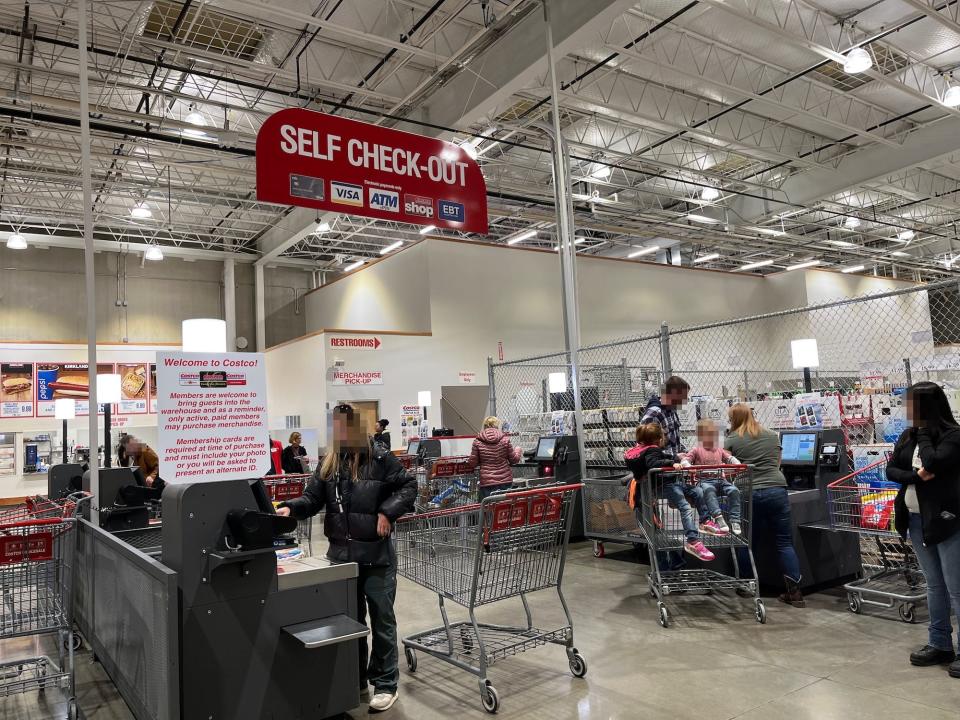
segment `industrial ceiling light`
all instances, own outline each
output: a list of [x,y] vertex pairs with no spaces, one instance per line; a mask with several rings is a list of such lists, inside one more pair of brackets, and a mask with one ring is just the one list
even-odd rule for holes
[[657,245],[653,245],[633,252],[627,255],[627,258],[630,259],[647,255],[657,252],[661,247]]
[[912,240],[915,236],[915,232],[909,229],[900,232],[897,234],[896,239],[901,242],[908,242]]
[[206,136],[206,133],[199,128],[205,127],[207,123],[205,118],[200,112],[193,110],[191,105],[191,111],[184,117],[184,122],[197,127],[195,128],[186,128],[181,131],[182,135],[199,138]]
[[863,271],[865,268],[865,266],[861,264],[841,269],[841,272],[846,274]]
[[862,73],[870,69],[873,65],[871,56],[865,49],[857,47],[850,50],[844,57],[843,70],[849,74],[857,74]]
[[144,252],[144,259],[152,261],[160,261],[165,258],[161,249],[158,245],[150,244]]
[[785,267],[787,271],[791,271],[808,268],[819,265],[823,262],[815,259],[806,261],[796,264]]
[[145,201],[141,201],[134,206],[131,210],[131,216],[137,219],[148,219],[152,217],[152,212],[148,205]]
[[13,250],[20,250],[27,249],[28,245],[24,237],[16,232],[9,236],[6,242],[6,248]]
[[860,219],[852,216],[847,216],[844,221],[844,227],[850,229],[854,229],[858,228],[861,224]]
[[537,236],[537,230],[533,229],[521,233],[508,240],[506,244],[511,246],[532,238]]
[[948,107],[956,107],[960,106],[960,85],[951,85],[945,92],[941,103]]
[[403,240],[401,239],[381,249],[380,252],[381,255],[385,255],[399,248],[403,245]]
[[576,237],[575,240],[575,245],[580,245],[587,242],[589,238],[583,237]]
[[909,253],[904,252],[900,251],[895,251],[890,254],[895,257],[902,257],[900,258],[910,257]]
[[698,257],[693,260],[693,264],[697,264],[711,261],[719,258],[721,254],[717,253],[712,253],[704,255]]
[[365,264],[365,260],[361,259],[348,265],[342,269],[342,272],[346,273],[356,269],[360,267]]
[[773,264],[774,260],[765,260],[746,264],[737,269],[741,271],[746,271],[768,266]]
[[856,243],[840,240],[829,240],[828,242],[833,245],[838,247],[845,248],[853,248],[857,247]]
[[479,141],[467,140],[459,143],[459,147],[464,150],[464,151],[471,159],[476,160],[478,156],[478,151],[475,143]]
[[703,215],[691,213],[685,217],[689,220],[700,223],[711,224],[715,224],[720,222],[719,220]]
[[763,234],[778,237],[786,235],[785,231],[767,227],[758,227],[757,231]]
[[718,199],[720,196],[720,192],[717,188],[708,186],[703,188],[700,196],[702,200],[707,201],[712,201]]
[[611,168],[609,166],[601,164],[595,164],[590,176],[592,178],[599,180],[605,180],[609,178],[612,172]]
[[331,228],[330,223],[322,221],[317,224],[315,231],[316,234],[323,234],[329,232]]
[[425,235],[434,231],[437,229],[435,225],[428,225],[423,227],[419,230],[419,234]]

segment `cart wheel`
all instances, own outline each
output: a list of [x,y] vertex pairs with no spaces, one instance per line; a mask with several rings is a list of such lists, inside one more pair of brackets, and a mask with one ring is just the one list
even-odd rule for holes
[[500,703],[498,693],[489,681],[486,681],[486,686],[481,694],[481,698],[484,709],[491,714],[496,714],[499,708]]
[[80,650],[82,646],[83,640],[78,632],[74,631],[69,637],[64,639],[64,649],[70,649],[71,645],[74,652]]
[[658,603],[659,616],[658,620],[660,625],[665,628],[669,627],[670,618],[666,606],[662,603]]
[[763,602],[758,600],[756,604],[755,616],[757,621],[761,624],[765,624],[767,617],[765,606]]
[[417,656],[415,652],[412,648],[406,647],[404,650],[407,663],[408,663],[408,668],[411,673],[415,673],[417,669]]
[[605,547],[603,543],[595,541],[593,551],[594,557],[599,558],[605,557]]
[[916,621],[915,610],[915,605],[912,603],[906,603],[899,606],[899,615],[902,620],[907,623],[913,623]]
[[77,704],[75,700],[71,698],[68,703],[68,720],[75,720],[79,717],[78,708]]
[[848,606],[851,612],[859,614],[861,611],[861,601],[858,595],[852,593],[848,593]]
[[574,677],[581,678],[586,675],[588,667],[586,662],[582,656],[577,652],[575,650],[569,660],[570,671]]

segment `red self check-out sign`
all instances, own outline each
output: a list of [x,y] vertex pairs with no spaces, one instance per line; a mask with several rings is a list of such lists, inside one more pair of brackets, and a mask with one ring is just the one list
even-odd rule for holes
[[483,234],[488,230],[485,183],[479,166],[461,147],[449,142],[300,108],[280,110],[266,120],[258,133],[256,149],[257,199],[263,201]]

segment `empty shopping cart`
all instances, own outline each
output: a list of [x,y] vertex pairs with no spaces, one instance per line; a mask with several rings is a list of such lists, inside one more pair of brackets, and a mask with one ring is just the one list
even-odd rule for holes
[[[580,484],[568,484],[507,493],[486,498],[482,503],[406,516],[397,521],[395,534],[399,574],[437,593],[443,625],[403,638],[405,654],[410,672],[417,670],[417,650],[437,658],[478,676],[482,705],[490,714],[499,710],[499,695],[487,677],[487,669],[498,660],[550,643],[565,646],[570,670],[576,678],[586,675],[587,664],[574,645],[572,620],[561,588],[574,499]],[[567,622],[562,627],[545,629],[534,626],[527,594],[555,587]],[[515,626],[497,625],[478,622],[475,612],[477,607],[519,596],[525,612],[525,623]],[[444,601],[449,600],[468,609],[469,620],[450,623]]]
[[887,480],[885,474],[886,460],[881,460],[835,481],[827,486],[827,499],[831,527],[837,530],[858,533],[860,540],[862,577],[845,585],[849,610],[860,614],[865,606],[889,609],[897,607],[900,618],[906,623],[916,622],[916,608],[926,602],[926,582],[910,542],[900,537],[893,528],[894,502],[900,486]]
[[[648,543],[651,556],[651,571],[648,576],[651,595],[657,599],[659,624],[666,628],[670,622],[670,614],[664,602],[666,596],[680,592],[704,593],[719,590],[734,590],[753,599],[756,621],[766,623],[766,609],[760,597],[756,568],[749,540],[751,527],[752,487],[751,472],[748,466],[702,466],[672,470],[651,470],[647,481],[640,482],[641,498],[640,529]],[[709,550],[730,551],[734,574],[728,575],[707,567],[691,569],[662,570],[657,553],[683,551],[685,535],[680,511],[669,501],[671,486],[678,484],[693,486],[705,482],[730,482],[740,491],[742,533],[738,535],[731,533],[720,536],[701,533],[700,539]],[[731,506],[722,493],[718,492],[721,510],[729,523]],[[694,505],[695,522],[699,523],[699,509]],[[747,562],[750,567],[740,567],[742,562]]]

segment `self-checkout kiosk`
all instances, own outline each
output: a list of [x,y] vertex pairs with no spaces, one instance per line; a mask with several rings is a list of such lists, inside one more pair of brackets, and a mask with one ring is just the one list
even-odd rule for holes
[[[576,435],[552,435],[539,438],[532,460],[536,465],[536,479],[530,481],[530,485],[552,483],[568,484],[581,482],[580,454]],[[582,494],[577,492],[570,536],[572,540],[581,539],[584,535],[582,501]]]

